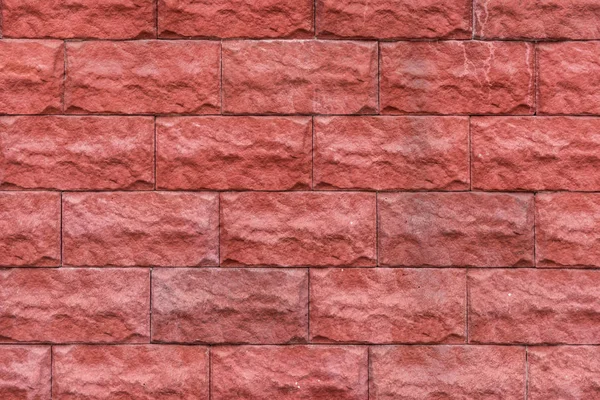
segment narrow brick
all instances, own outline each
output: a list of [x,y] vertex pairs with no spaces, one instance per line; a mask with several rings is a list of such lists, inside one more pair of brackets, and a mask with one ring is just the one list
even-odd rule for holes
[[0,346],[0,397],[4,400],[38,400],[51,398],[51,350],[49,346]]

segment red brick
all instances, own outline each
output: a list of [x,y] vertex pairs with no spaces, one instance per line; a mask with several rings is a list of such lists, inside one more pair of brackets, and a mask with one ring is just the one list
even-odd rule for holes
[[600,39],[600,31],[597,24],[600,17],[600,4],[595,0],[537,0],[524,2],[519,0],[475,0],[475,16],[476,36],[486,38],[497,38],[554,39]]
[[0,397],[4,400],[39,400],[51,398],[51,350],[49,346],[0,346]]
[[68,112],[83,113],[194,113],[200,114],[220,112],[220,43],[207,41],[139,41],[123,42],[93,41],[69,43],[67,47],[67,73],[65,87],[65,106]]
[[41,38],[91,38],[114,39],[145,38],[154,36],[154,0],[148,0],[48,0],[44,1],[34,0],[3,0],[2,7],[2,32],[4,37]]
[[375,241],[376,207],[374,194],[360,193],[329,193],[297,192],[277,193],[256,192],[252,193],[227,193],[221,195],[221,264],[229,266],[258,265],[298,266],[374,266],[376,260]]
[[538,49],[538,93],[538,112],[542,114],[600,114],[600,42],[564,42],[560,43],[539,44]]
[[371,349],[370,399],[374,400],[411,399],[467,399],[478,400],[488,399],[521,400],[525,397],[525,350],[519,347],[497,346],[380,346]]
[[377,44],[372,42],[324,41],[231,41],[223,43],[223,108],[226,113],[259,113],[264,114],[289,113],[310,114],[308,113],[337,114],[371,113],[377,111]]
[[246,346],[230,347],[215,347],[212,353],[212,400],[235,400],[240,399],[267,400],[271,399],[286,400],[368,400],[368,363],[367,348],[352,346],[341,347],[335,346]]
[[3,306],[0,310],[0,342],[52,342],[56,343],[75,342],[143,342],[149,339],[149,308],[150,288],[149,271],[145,269],[81,269],[63,268],[61,269],[6,269],[0,271],[0,302]]
[[478,267],[533,266],[534,237],[533,232],[534,211],[533,196],[525,194],[463,193],[399,193],[379,195],[379,260],[382,265],[399,266],[473,266]]
[[79,345],[54,347],[53,374],[53,395],[59,399],[81,399],[96,400],[112,398],[149,400],[156,399],[164,400],[171,399],[208,399],[208,352],[207,347],[154,345],[106,346]]
[[232,1],[210,0],[199,2],[192,0],[159,0],[159,36],[164,37],[185,37],[260,38],[304,38],[313,36],[313,0],[250,0]]
[[154,269],[153,274],[153,314],[152,341],[167,342],[238,343],[269,344],[306,341],[308,318],[308,275],[306,270],[283,269]]
[[600,348],[593,346],[555,346],[551,347],[530,347],[528,350],[529,400],[559,399],[564,400],[594,399],[600,397]]
[[600,273],[596,271],[519,269],[515,270],[479,270],[469,271],[469,340],[476,343],[521,343],[538,344],[543,343],[600,344],[600,338]]
[[56,193],[32,192],[10,193],[0,193],[0,266],[4,267],[13,266],[58,266],[60,262],[60,195]]
[[0,114],[35,114],[60,112],[62,108],[61,98],[64,69],[64,54],[63,41],[39,41],[3,40],[0,43]]
[[39,188],[65,190],[128,189],[151,189],[153,185],[154,124],[152,117],[82,117],[36,116],[32,117],[0,117],[0,169],[2,173],[1,189],[24,189]]
[[193,266],[218,265],[218,195],[213,193],[122,192],[111,193],[71,193],[63,195],[63,243],[65,264],[79,266]]
[[471,0],[428,0],[416,2],[412,0],[317,0],[317,29],[320,37],[371,38],[392,39],[405,38],[451,38],[462,39],[471,38]]
[[415,190],[420,189],[463,190],[469,188],[468,136],[469,124],[467,117],[368,117],[319,117],[315,119],[315,143],[314,164],[315,184],[317,188],[331,189]]
[[254,190],[272,190],[309,189],[311,184],[312,156],[312,129],[310,117],[184,117],[182,118],[161,118],[157,120],[157,165],[158,187],[167,189]]
[[414,113],[457,114],[533,114],[534,84],[534,48],[530,43],[503,42],[447,41],[445,42],[407,42],[381,43],[381,108],[383,113],[391,114]]
[[310,328],[311,340],[315,342],[398,343],[464,343],[466,290],[465,271],[461,269],[404,269],[376,268],[362,269],[358,268],[338,269],[314,269],[310,271]]
[[597,172],[600,168],[600,119],[580,117],[475,117],[471,119],[471,139],[473,151],[472,164],[473,188],[488,190],[534,190],[600,190],[600,177]]

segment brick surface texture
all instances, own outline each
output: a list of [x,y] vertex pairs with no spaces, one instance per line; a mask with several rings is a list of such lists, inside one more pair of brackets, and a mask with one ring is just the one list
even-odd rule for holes
[[0,0],[0,400],[600,400],[600,0]]

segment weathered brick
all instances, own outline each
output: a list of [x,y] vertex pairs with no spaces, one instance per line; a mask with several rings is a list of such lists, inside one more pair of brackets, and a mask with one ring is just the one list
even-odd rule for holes
[[0,194],[0,267],[17,266],[58,266],[60,262],[60,197],[59,193],[29,192],[18,192],[12,193],[5,192]]
[[56,343],[75,342],[146,342],[149,338],[149,310],[150,286],[149,271],[145,269],[81,269],[64,268],[60,269],[0,269],[0,342],[52,342]]
[[68,190],[127,189],[151,189],[153,185],[153,148],[154,126],[152,117],[83,117],[34,116],[30,117],[0,117],[0,189],[29,189],[34,188]]
[[228,113],[259,113],[263,114],[292,113],[307,114],[311,113],[338,114],[371,113],[377,111],[377,44],[370,42],[326,41],[305,40],[307,41],[231,41],[223,43],[223,110]]
[[4,400],[39,400],[51,398],[51,350],[49,346],[0,346],[0,397]]
[[547,343],[600,344],[600,271],[518,269],[514,270],[502,270],[477,270],[469,271],[468,279],[469,291],[469,336],[472,343],[523,343],[536,344]]
[[81,399],[98,400],[111,398],[148,400],[187,399],[193,400],[208,399],[209,384],[208,379],[208,348],[199,346],[154,345],[105,346],[89,345],[57,346],[53,348],[53,395],[60,399]]
[[310,330],[311,340],[315,342],[406,343],[464,343],[466,290],[465,273],[464,269],[425,269],[357,268],[337,269],[314,269],[310,271]]
[[270,344],[307,341],[308,309],[308,275],[306,270],[288,269],[178,269],[154,269],[153,274],[153,306],[152,341],[167,342],[238,343]]
[[67,72],[65,86],[65,106],[68,112],[79,113],[195,113],[200,114],[220,112],[220,43],[212,41],[132,41],[126,42],[93,41],[91,42],[76,42],[67,44]]
[[375,194],[361,193],[337,193],[287,192],[277,193],[256,192],[252,193],[227,193],[221,195],[221,245],[220,252],[222,265],[232,266],[255,265],[306,266],[374,266],[376,261],[375,240],[376,209]]
[[65,265],[84,266],[201,266],[218,264],[218,195],[213,193],[124,192],[111,193],[71,193],[63,195],[63,237],[64,261]]
[[192,0],[159,0],[159,36],[164,37],[210,37],[233,38],[302,38],[311,37],[313,33],[313,0],[248,0],[232,1],[210,0],[199,2]]
[[199,189],[222,190],[273,190],[308,189],[311,185],[312,155],[312,127],[310,117],[237,117],[187,117],[161,118],[157,120],[157,183],[159,188],[193,190]]
[[519,347],[497,346],[379,346],[371,348],[371,357],[370,398],[374,400],[411,399],[467,399],[478,400],[489,399],[522,400],[525,395],[525,350]]
[[473,188],[488,190],[580,190],[600,190],[600,176],[597,172],[600,168],[600,119],[580,117],[472,117],[471,122],[471,140],[473,152],[472,163]]
[[321,117],[315,118],[315,137],[314,168],[315,184],[316,188],[395,190],[437,189],[446,190],[463,190],[469,188],[468,133],[469,125],[467,117]]
[[32,0],[3,0],[2,7],[2,33],[4,37],[39,38],[90,38],[113,39],[145,38],[154,37],[154,0],[148,0],[48,0],[44,1]]
[[318,0],[316,18],[318,35],[322,37],[373,38],[389,39],[408,38],[449,38],[462,39],[471,38],[471,0],[428,0],[415,2],[411,0]]
[[61,98],[64,69],[64,53],[63,42],[47,40],[40,41],[0,40],[0,98],[0,114],[35,114],[60,112],[62,108]]
[[390,114],[415,113],[453,114],[532,114],[534,95],[534,48],[530,43],[503,42],[446,41],[444,42],[407,42],[381,43],[381,108],[383,113]]
[[240,398],[258,400],[280,399],[285,400],[313,400],[322,399],[351,400],[366,400],[368,396],[368,359],[366,347],[346,346],[242,346],[234,347],[215,347],[212,353],[212,400],[236,400]]
[[397,266],[474,266],[478,267],[533,266],[534,235],[533,231],[534,211],[533,196],[528,194],[463,193],[398,193],[379,195],[379,260],[382,265]]

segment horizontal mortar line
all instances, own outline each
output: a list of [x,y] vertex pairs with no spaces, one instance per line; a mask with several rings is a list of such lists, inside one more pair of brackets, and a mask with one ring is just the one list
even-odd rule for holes
[[599,271],[600,267],[537,267],[533,266],[523,267],[476,267],[454,266],[371,266],[367,267],[355,266],[308,266],[310,265],[296,266],[260,265],[244,266],[148,266],[74,266],[69,265],[65,266],[47,267],[25,266],[0,266],[0,271],[23,270],[100,270],[104,269],[135,270],[148,270],[152,268],[155,270],[183,269],[198,270],[214,269],[219,270],[304,270],[308,269],[323,270],[328,269],[332,270],[336,269],[367,270],[450,270],[499,271],[523,270],[550,271]]
[[17,113],[7,114],[0,113],[0,118],[7,117],[106,117],[113,117],[128,118],[139,117],[174,118],[179,117],[183,118],[190,117],[269,117],[274,118],[297,117],[350,117],[354,118],[367,117],[383,117],[387,118],[408,117],[418,117],[422,118],[429,117],[494,117],[498,118],[509,117],[525,117],[529,118],[552,117],[600,118],[600,114],[529,114],[465,114],[447,113],[449,114],[424,113],[376,114],[378,113],[360,114],[328,114],[290,113],[224,113],[204,114],[182,113],[79,113],[45,114],[21,114]]

